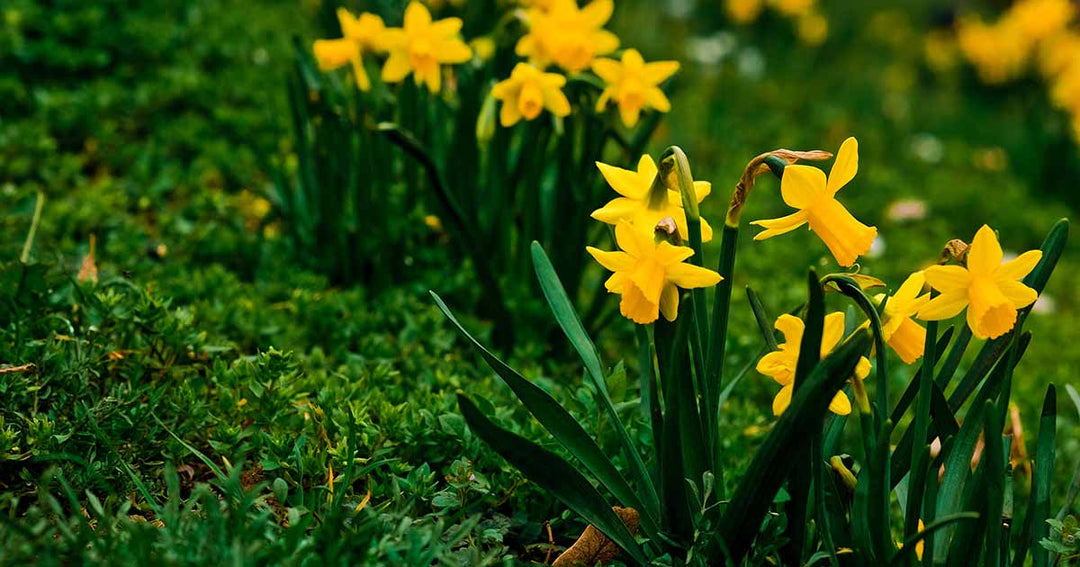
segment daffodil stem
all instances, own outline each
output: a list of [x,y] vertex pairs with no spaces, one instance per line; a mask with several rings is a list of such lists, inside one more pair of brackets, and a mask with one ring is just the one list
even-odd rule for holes
[[39,190],[37,193],[36,202],[29,230],[23,246],[20,258],[21,263],[25,264],[29,262],[31,252],[42,214],[45,197],[44,192]]
[[[921,505],[929,458],[924,441],[928,435],[931,407],[931,396],[934,385],[934,369],[937,359],[937,321],[929,321],[927,324],[922,368],[919,377],[919,389],[914,418],[911,426],[916,443],[912,444],[910,456],[910,472],[906,505],[906,515],[904,525],[904,541],[912,537],[918,532],[918,522],[921,516]],[[933,291],[932,297],[936,295]]]

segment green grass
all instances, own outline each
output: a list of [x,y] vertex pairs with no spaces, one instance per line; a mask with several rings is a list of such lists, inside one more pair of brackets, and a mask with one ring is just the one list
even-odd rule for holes
[[[182,563],[493,564],[545,559],[549,520],[557,545],[569,545],[584,526],[468,432],[454,395],[465,390],[506,427],[540,442],[540,430],[450,328],[426,295],[434,286],[461,317],[479,302],[467,270],[443,270],[459,261],[435,234],[426,261],[441,268],[417,271],[413,282],[373,296],[362,288],[335,289],[324,277],[297,268],[286,242],[260,227],[249,198],[269,186],[262,160],[288,150],[284,118],[290,35],[313,36],[315,8],[303,2],[158,1],[135,9],[120,1],[43,3],[13,0],[0,11],[0,365],[35,364],[31,369],[0,374],[0,563],[146,562]],[[970,238],[983,221],[999,230],[1011,253],[1034,248],[1057,217],[1076,217],[1076,146],[1062,140],[1062,124],[1034,84],[988,91],[966,74],[934,78],[911,51],[930,21],[919,13],[832,17],[830,40],[815,50],[800,47],[783,22],[768,21],[730,34],[736,51],[718,63],[694,63],[701,39],[729,26],[705,8],[690,19],[659,16],[660,34],[634,30],[651,2],[626,3],[618,8],[614,28],[651,59],[671,57],[685,61],[670,115],[652,144],[653,155],[672,142],[687,150],[696,176],[715,185],[701,212],[719,227],[728,194],[748,158],[775,147],[835,150],[847,134],[860,138],[860,175],[842,193],[853,212],[884,234],[885,251],[861,263],[863,271],[894,282],[932,261],[948,238]],[[1031,449],[1045,385],[1075,383],[1080,328],[1080,250],[1069,247],[1046,291],[1054,308],[1033,314],[1027,325],[1036,338],[1017,372],[1013,398],[1020,406]],[[775,315],[802,302],[802,267],[825,264],[826,248],[796,235],[755,243],[747,230],[741,243],[728,350],[735,364],[749,363],[761,344],[742,286],[752,283]],[[615,440],[561,338],[520,342],[510,357],[515,367],[570,406],[606,446]],[[772,381],[751,372],[727,402],[722,436],[731,471],[741,471],[771,424]],[[617,317],[599,334],[604,361],[626,360],[630,375],[613,373],[608,384],[622,413],[632,415],[636,377],[631,324]],[[1059,503],[1080,454],[1078,419],[1062,395],[1055,500]],[[743,219],[771,218],[785,212],[775,182],[762,179]],[[17,262],[39,190],[47,196],[30,266]],[[929,209],[926,218],[901,222],[888,219],[887,206],[899,199],[922,199]],[[99,284],[74,281],[92,233],[98,241]],[[1000,171],[984,167],[986,149],[1000,147],[1007,159]],[[464,324],[489,344],[490,323],[465,317]],[[890,377],[897,390],[913,377],[909,368]],[[765,65],[760,76],[746,70],[755,60]],[[713,262],[719,242],[705,248]]]

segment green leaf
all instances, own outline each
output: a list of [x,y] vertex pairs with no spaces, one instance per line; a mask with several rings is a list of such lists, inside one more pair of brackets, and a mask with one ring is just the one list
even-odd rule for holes
[[611,400],[605,381],[601,362],[595,346],[587,334],[583,325],[542,246],[534,241],[531,247],[531,255],[537,278],[549,306],[557,322],[584,363],[586,371],[598,393],[602,407],[615,427],[623,453],[629,459],[631,477],[644,492],[642,499],[645,505],[639,509],[644,517],[659,518],[659,500],[644,463]]
[[1032,523],[1031,538],[1031,547],[1034,567],[1047,567],[1050,563],[1049,552],[1037,543],[1050,535],[1046,521],[1050,514],[1050,494],[1052,486],[1054,468],[1057,407],[1056,387],[1050,383],[1045,398],[1041,418],[1035,458],[1035,467],[1032,490],[1034,506],[1029,508],[1028,514]]
[[805,446],[815,429],[820,430],[822,419],[832,398],[854,371],[859,358],[868,351],[871,341],[867,332],[858,332],[850,339],[822,361],[810,374],[755,455],[746,473],[740,482],[719,524],[719,531],[729,551],[734,564],[738,564],[747,553],[780,486],[790,473],[794,461],[785,456],[792,454],[797,447]]
[[559,456],[530,441],[497,426],[483,414],[466,395],[458,393],[459,406],[471,430],[528,478],[549,492],[570,509],[603,533],[621,548],[638,564],[647,564],[648,560],[630,532],[604,499],[586,478]]
[[438,295],[431,292],[439,308],[458,330],[461,335],[471,343],[485,361],[508,386],[536,419],[622,504],[641,511],[642,527],[654,537],[658,531],[648,508],[644,506],[637,492],[630,488],[625,479],[576,419],[548,393],[523,377],[495,356],[466,331]]
[[905,565],[910,560],[910,556],[914,553],[916,544],[932,534],[951,524],[965,520],[974,520],[978,518],[979,514],[968,512],[963,512],[944,517],[925,526],[923,530],[903,543],[899,551],[895,554],[890,562],[890,566],[899,567]]
[[774,332],[774,321],[768,313],[757,293],[751,287],[747,286],[746,289],[747,297],[757,324],[769,351],[777,350],[779,345]]

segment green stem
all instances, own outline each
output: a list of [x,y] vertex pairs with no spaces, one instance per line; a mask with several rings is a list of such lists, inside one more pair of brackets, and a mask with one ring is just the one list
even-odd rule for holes
[[35,207],[30,227],[20,256],[21,263],[25,264],[29,262],[30,252],[32,248],[41,217],[45,199],[45,195],[43,191],[39,190],[37,196]]

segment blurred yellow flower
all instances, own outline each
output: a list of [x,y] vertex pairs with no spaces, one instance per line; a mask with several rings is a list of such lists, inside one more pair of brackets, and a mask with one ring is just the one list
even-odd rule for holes
[[338,39],[324,39],[316,40],[313,45],[313,53],[320,69],[325,72],[351,64],[354,76],[358,86],[362,91],[368,91],[370,87],[370,80],[363,66],[362,58],[364,54],[380,50],[380,39],[385,30],[383,21],[378,15],[366,13],[357,18],[344,8],[338,8],[337,14],[343,37]]
[[995,234],[989,226],[983,225],[976,234],[967,252],[966,267],[951,265],[931,266],[924,271],[926,282],[941,293],[919,309],[918,318],[925,320],[941,320],[951,318],[967,308],[967,323],[977,338],[997,338],[1012,329],[1017,319],[1017,310],[1033,303],[1037,298],[1037,292],[1020,281],[1035,268],[1042,256],[1041,250],[1029,251],[1010,261],[1003,263],[1003,253]]
[[956,68],[958,57],[958,49],[955,38],[951,35],[941,30],[935,30],[928,33],[924,42],[924,54],[927,64],[933,71],[941,73],[950,72]]
[[382,80],[389,83],[398,83],[412,72],[416,85],[426,85],[433,94],[441,89],[441,64],[452,64],[463,63],[472,57],[471,49],[458,36],[462,26],[461,18],[448,18],[433,22],[429,10],[421,3],[414,0],[407,6],[404,17],[404,27],[387,29],[381,39],[384,47],[390,54],[382,70]]
[[622,315],[639,324],[647,324],[656,321],[661,312],[668,321],[674,321],[678,314],[679,288],[689,289],[713,286],[723,279],[715,271],[683,262],[694,254],[690,247],[675,246],[665,241],[655,243],[652,236],[636,229],[623,220],[616,226],[615,233],[616,241],[621,251],[608,252],[587,246],[587,250],[603,267],[615,273],[606,281],[605,286],[609,292],[621,294],[620,309]]
[[1075,14],[1076,8],[1070,0],[1020,0],[1011,6],[1003,18],[1007,25],[1024,39],[1032,44],[1050,37],[1065,29]]
[[[774,379],[782,387],[774,399],[772,407],[774,415],[780,416],[790,404],[792,397],[795,375],[805,323],[798,317],[785,313],[777,319],[773,326],[784,335],[784,343],[780,344],[779,349],[763,356],[755,368],[758,372]],[[820,354],[824,359],[839,343],[845,330],[845,316],[842,311],[825,315]],[[851,411],[851,402],[842,390],[835,395],[829,406],[830,411],[838,415],[848,415]],[[870,363],[865,357],[861,357],[856,366],[855,377],[860,380],[865,379],[870,373]]]
[[835,194],[856,175],[858,167],[858,146],[855,138],[850,137],[842,144],[828,178],[819,168],[803,165],[790,165],[785,168],[781,184],[781,191],[784,202],[799,211],[781,218],[756,221],[750,223],[767,229],[755,235],[754,240],[763,240],[789,232],[805,224],[822,239],[840,265],[845,267],[853,265],[857,258],[869,250],[877,233],[876,227],[868,226],[855,219],[847,209],[835,198]]
[[[621,196],[609,201],[605,206],[591,213],[592,218],[610,225],[617,225],[622,221],[628,221],[639,231],[651,235],[660,220],[670,217],[674,220],[680,238],[684,241],[689,239],[686,216],[679,191],[669,188],[662,184],[654,184],[658,170],[654,161],[647,155],[643,155],[638,163],[636,172],[597,162],[597,166],[608,183]],[[703,181],[694,181],[694,188],[699,204],[711,191],[711,183]],[[712,240],[713,230],[703,217],[701,223],[702,242]]]
[[1072,31],[1066,31],[1049,38],[1040,44],[1039,53],[1039,69],[1045,77],[1053,77],[1080,63],[1080,34]]
[[672,76],[679,68],[679,63],[675,61],[661,61],[646,63],[636,49],[628,49],[623,52],[621,62],[605,58],[596,59],[592,64],[592,70],[608,84],[598,99],[596,106],[597,112],[602,112],[610,100],[614,100],[618,106],[623,123],[628,127],[633,127],[637,122],[643,109],[651,108],[663,113],[670,111],[670,102],[658,85]]
[[981,79],[988,84],[1000,84],[1016,77],[1022,72],[1030,54],[1031,44],[1006,19],[995,25],[985,23],[977,16],[964,16],[957,21],[957,36],[959,47],[965,58],[975,66]]
[[774,9],[786,16],[800,16],[813,10],[817,0],[769,0]]
[[725,0],[725,8],[728,15],[736,24],[746,24],[755,21],[760,15],[763,9],[763,0]]
[[930,295],[921,293],[926,279],[921,271],[910,275],[893,295],[886,298],[886,294],[878,294],[874,299],[879,304],[885,300],[885,306],[882,321],[883,338],[906,364],[911,364],[923,355],[926,335],[926,330],[911,318],[930,300]]
[[587,69],[595,57],[609,54],[619,47],[618,37],[601,27],[611,18],[614,7],[612,0],[594,0],[584,7],[579,9],[575,0],[552,0],[548,10],[534,9],[529,11],[530,31],[517,42],[516,53],[541,68],[553,63],[570,72],[578,72]]
[[514,125],[524,117],[525,120],[533,120],[546,108],[553,114],[560,117],[569,115],[571,110],[570,103],[561,90],[567,79],[559,73],[544,73],[528,63],[517,63],[509,78],[498,83],[492,88],[492,97],[503,102],[500,114],[500,122],[505,128]]
[[798,17],[797,25],[797,33],[800,40],[804,43],[811,46],[817,46],[823,43],[827,37],[828,33],[828,22],[820,13],[814,12],[808,12]]

